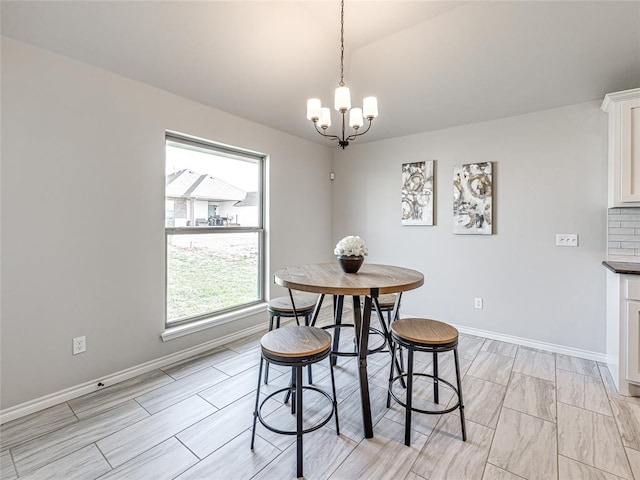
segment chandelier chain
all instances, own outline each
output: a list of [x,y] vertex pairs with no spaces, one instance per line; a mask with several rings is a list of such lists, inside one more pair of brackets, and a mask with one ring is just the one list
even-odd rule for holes
[[344,76],[344,0],[341,0],[341,47],[340,70],[340,81],[339,86],[343,87],[345,85],[343,80]]

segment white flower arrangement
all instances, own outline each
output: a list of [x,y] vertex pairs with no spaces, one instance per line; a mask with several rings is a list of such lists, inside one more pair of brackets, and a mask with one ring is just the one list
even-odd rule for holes
[[366,245],[364,241],[358,236],[347,236],[338,242],[334,250],[334,255],[355,256],[364,256],[368,255],[368,250]]

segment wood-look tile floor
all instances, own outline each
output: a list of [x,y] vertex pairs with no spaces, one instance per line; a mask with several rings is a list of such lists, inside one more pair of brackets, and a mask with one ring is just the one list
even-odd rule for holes
[[[389,361],[388,353],[371,354],[368,364],[375,437],[363,439],[356,365],[354,358],[340,357],[336,370],[341,436],[336,436],[334,422],[304,437],[305,477],[309,479],[488,480],[545,479],[640,479],[640,399],[617,395],[606,367],[591,361],[535,350],[483,338],[461,335],[459,343],[468,441],[462,442],[458,412],[440,416],[413,414],[411,447],[404,446],[404,412],[398,405],[386,408],[386,383]],[[140,376],[3,425],[0,434],[0,479],[99,479],[275,479],[295,478],[295,437],[275,434],[258,425],[255,449],[250,451],[251,426],[259,359],[259,334],[182,362]],[[263,411],[273,422],[294,426],[287,406],[270,400]],[[286,368],[271,366],[269,385],[261,389],[266,394],[287,385],[290,377]],[[309,422],[322,416],[326,405],[311,395],[305,401],[305,414]],[[315,386],[330,389],[327,360],[313,366]],[[428,404],[433,395],[431,384],[416,381],[414,403]],[[453,363],[449,353],[439,356],[439,374],[451,382],[454,378]],[[415,371],[430,372],[430,354],[416,354]],[[343,329],[341,349],[352,349],[352,333]],[[440,404],[455,400],[443,389],[440,395]],[[322,322],[328,322],[328,311],[323,311]]]

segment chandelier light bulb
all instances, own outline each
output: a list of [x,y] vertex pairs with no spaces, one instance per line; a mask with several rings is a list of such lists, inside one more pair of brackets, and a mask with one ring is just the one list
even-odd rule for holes
[[351,108],[351,104],[349,88],[344,86],[336,88],[335,93],[335,109],[342,112],[346,112]]
[[359,128],[363,125],[363,120],[362,109],[360,108],[352,108],[350,111],[349,123],[350,127],[351,127],[357,130]]
[[371,96],[369,97],[365,97],[363,101],[363,114],[365,118],[370,119],[378,117],[378,108],[377,101],[376,97]]
[[324,108],[321,108],[320,122],[320,127],[324,129],[325,129],[331,126],[331,115],[330,108],[326,107],[322,107]]
[[315,98],[307,99],[307,119],[312,121],[316,121],[320,119],[321,113],[321,103],[320,99]]

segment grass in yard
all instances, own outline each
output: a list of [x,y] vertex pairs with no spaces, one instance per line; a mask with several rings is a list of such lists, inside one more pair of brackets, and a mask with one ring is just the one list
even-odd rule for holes
[[167,247],[167,306],[168,320],[171,321],[221,310],[258,299],[258,243],[256,234],[225,234],[223,235],[188,235],[174,238]]

